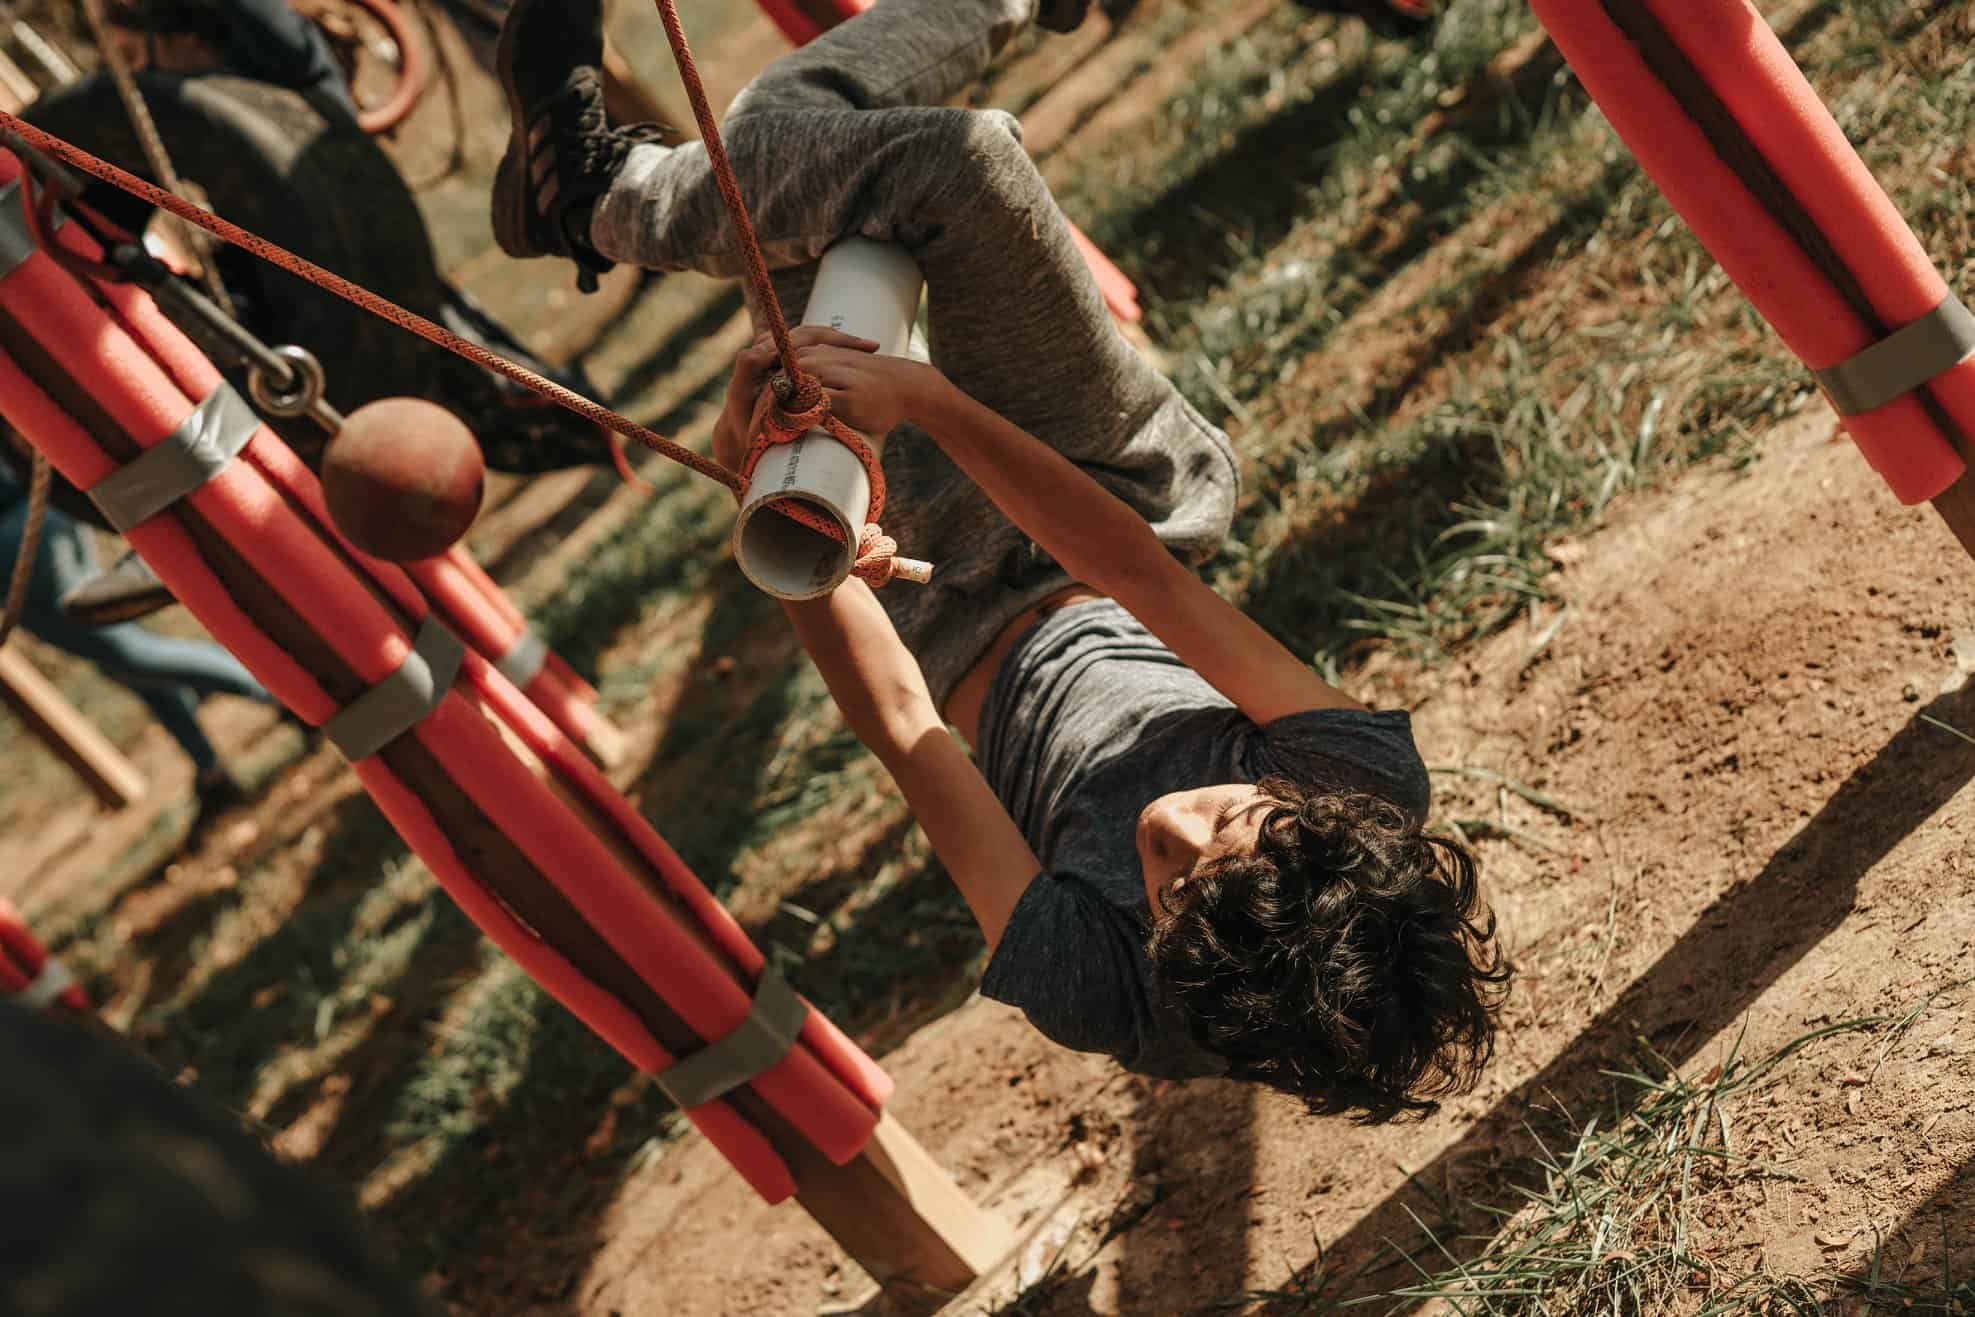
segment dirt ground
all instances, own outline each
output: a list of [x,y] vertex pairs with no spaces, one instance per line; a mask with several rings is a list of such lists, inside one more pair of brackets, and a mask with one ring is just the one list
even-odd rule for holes
[[[1683,1278],[1660,1311],[1794,1311],[1749,1278],[1803,1282],[1829,1310],[1957,1311],[1975,1268],[1975,621],[1969,562],[1929,509],[1897,506],[1797,381],[1795,399],[1713,447],[1704,403],[1689,415],[1695,459],[1597,502],[1574,531],[1543,534],[1532,585],[1503,616],[1423,652],[1399,631],[1336,647],[1348,691],[1412,713],[1442,822],[1472,841],[1518,977],[1482,1087],[1423,1122],[1360,1128],[1229,1083],[1156,1084],[1046,1043],[1014,1012],[971,995],[980,948],[890,787],[845,738],[784,632],[725,560],[719,502],[664,482],[654,498],[587,472],[498,486],[471,546],[597,683],[633,748],[616,777],[814,998],[827,1003],[900,1084],[894,1112],[974,1196],[1030,1232],[1022,1253],[950,1310],[1033,1314],[1299,1313],[1428,1303],[1406,1287],[1482,1260],[1588,1127],[1635,1128],[1645,1081],[1707,1083],[1819,1031],[1759,1082],[1695,1111],[1669,1149],[1707,1148],[1723,1169],[1682,1180]],[[154,801],[108,818],[76,806],[58,768],[14,768],[0,797],[0,887],[85,974],[109,1018],[163,1064],[262,1123],[277,1150],[347,1184],[438,1302],[459,1313],[697,1316],[874,1311],[868,1280],[799,1209],[766,1207],[636,1079],[527,988],[428,888],[334,756],[248,708],[216,710],[212,725],[265,795],[185,846],[185,775],[166,744],[70,666],[36,652],[154,775]],[[1384,280],[1329,285],[1340,323],[1317,349],[1267,323],[1269,389],[1217,374],[1253,477],[1243,524],[1292,566],[1340,541],[1353,514],[1399,498],[1382,484],[1347,505],[1322,459],[1417,478],[1444,517],[1479,477],[1385,458],[1336,418],[1426,424],[1500,343],[1530,324],[1646,318],[1634,284],[1576,285],[1582,196],[1491,200],[1455,223],[1389,203],[1371,179],[1365,215],[1340,218],[1390,258]],[[986,93],[1027,117],[1030,145],[1079,218],[1130,248],[1156,346],[1197,381],[1222,319],[1252,314],[1272,278],[1336,259],[1289,191],[1229,237],[1169,198],[1151,237],[1107,216],[1102,198],[1133,195],[1127,143],[1152,160],[1164,136],[1211,135],[1176,102],[1212,58],[1266,65],[1275,40],[1351,73],[1412,59],[1324,16],[1291,21],[1272,5],[1151,5],[1131,23],[1028,49]],[[731,292],[683,278],[648,288],[622,272],[583,305],[553,276],[490,259],[479,203],[499,124],[465,171],[424,195],[450,267],[545,350],[576,355],[641,418],[702,441],[723,365],[747,331]],[[1503,50],[1486,76],[1428,94],[1421,116],[1541,94],[1555,72],[1539,40]],[[751,16],[708,34],[729,90],[775,43]],[[1222,574],[1266,610],[1300,601],[1295,574],[1239,559]],[[1326,103],[1291,99],[1259,137],[1216,142],[1262,158]],[[1754,351],[1777,352],[1717,288],[1696,315]],[[1211,241],[1275,254],[1229,275],[1200,255]],[[1422,126],[1409,143],[1424,170],[1436,131]],[[418,175],[428,138],[398,147]],[[1548,1311],[1608,1311],[1588,1296]]]
[[[1499,1199],[1527,1152],[1525,1123],[1610,1106],[1608,1071],[1649,1046],[1672,1067],[1701,1072],[1731,1049],[1760,1053],[1833,1019],[1890,1014],[1946,990],[1874,1067],[1884,1038],[1839,1039],[1802,1060],[1785,1095],[1739,1117],[1741,1146],[1766,1145],[1787,1178],[1711,1202],[1700,1254],[1789,1276],[1859,1263],[1881,1239],[1904,1268],[1968,1274],[1975,1248],[1958,1227],[1946,1259],[1940,1229],[1975,1208],[1975,1048],[1966,982],[1975,939],[1964,913],[1975,894],[1975,750],[1924,720],[1975,724],[1975,624],[1958,547],[1928,513],[1900,508],[1860,481],[1856,456],[1818,416],[1774,432],[1751,471],[1697,473],[1672,494],[1640,500],[1564,557],[1563,626],[1532,661],[1532,626],[1510,629],[1445,670],[1385,674],[1413,710],[1428,763],[1504,773],[1582,811],[1575,827],[1515,797],[1507,814],[1549,849],[1482,841],[1490,894],[1521,972],[1496,1061],[1481,1089],[1423,1124],[1369,1129],[1311,1121],[1292,1105],[1228,1084],[1151,1085],[1037,1040],[1016,1013],[979,999],[887,1054],[901,1118],[991,1202],[1001,1192],[1076,1221],[1059,1276],[1018,1310],[1038,1314],[1191,1312],[1205,1301],[1308,1282],[1316,1242],[1327,1264],[1344,1270],[1454,1202]],[[626,1180],[579,1296],[582,1313],[804,1312],[851,1288],[826,1237],[799,1216],[761,1208],[698,1143]],[[1485,781],[1443,776],[1440,810],[1493,815],[1496,794]],[[1104,1154],[1091,1173],[1079,1146]]]

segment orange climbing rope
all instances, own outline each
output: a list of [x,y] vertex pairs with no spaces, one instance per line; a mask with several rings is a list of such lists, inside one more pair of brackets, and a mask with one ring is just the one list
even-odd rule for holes
[[0,110],[0,128],[17,136],[28,146],[129,193],[437,345],[497,373],[610,430],[631,439],[738,492],[743,488],[739,477],[717,463],[459,335],[221,217],[201,209],[6,112]]
[[[783,364],[771,403],[757,407],[753,441],[742,471],[738,473],[326,269],[40,129],[10,113],[0,110],[0,128],[40,152],[132,195],[478,365],[503,376],[606,429],[638,443],[742,495],[761,454],[772,444],[790,442],[815,428],[822,428],[857,455],[871,479],[870,521],[859,535],[854,574],[875,586],[893,578],[896,546],[875,523],[886,501],[882,467],[862,436],[831,415],[828,395],[817,380],[800,369],[784,317],[673,0],[656,0],[720,193],[733,224],[751,287]],[[842,539],[840,528],[799,501],[776,501],[776,510],[831,538]]]
[[[880,464],[864,438],[831,414],[828,395],[816,379],[801,370],[778,299],[677,10],[676,0],[655,0],[722,199],[732,223],[754,297],[775,344],[783,370],[776,380],[773,403],[757,405],[751,446],[740,472],[743,490],[768,447],[792,441],[819,427],[850,449],[862,463],[870,480],[871,498],[867,524],[861,532],[853,574],[876,585],[891,579],[897,546],[876,524],[885,503],[885,484]],[[834,539],[841,535],[835,524],[800,502],[790,501],[775,505],[782,513]]]

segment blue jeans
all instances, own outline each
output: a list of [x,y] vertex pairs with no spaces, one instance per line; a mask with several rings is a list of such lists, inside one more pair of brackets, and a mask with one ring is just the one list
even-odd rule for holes
[[[169,638],[131,621],[97,629],[78,625],[63,614],[58,602],[67,591],[97,572],[93,543],[81,526],[59,511],[50,507],[20,624],[42,641],[92,662],[106,675],[133,691],[203,773],[218,766],[219,756],[195,717],[200,700],[211,694],[230,694],[272,705],[272,697],[234,657],[212,642]],[[20,550],[29,503],[19,487],[0,477],[0,595]]]
[[259,80],[327,96],[354,118],[358,112],[353,96],[328,42],[316,27],[282,0],[225,0],[219,6],[228,32],[222,57],[231,68]]

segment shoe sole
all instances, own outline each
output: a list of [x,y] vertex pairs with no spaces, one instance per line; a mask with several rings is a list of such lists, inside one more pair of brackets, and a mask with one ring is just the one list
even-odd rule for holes
[[526,187],[529,130],[525,108],[518,99],[515,72],[518,43],[514,35],[520,27],[517,17],[532,1],[517,0],[506,16],[496,45],[495,71],[510,112],[510,141],[495,173],[490,214],[497,243],[508,255],[522,259],[549,254],[534,247],[528,236],[529,208]]
[[66,619],[80,626],[95,629],[150,616],[179,602],[167,589],[125,596],[102,604],[81,603],[61,606]]

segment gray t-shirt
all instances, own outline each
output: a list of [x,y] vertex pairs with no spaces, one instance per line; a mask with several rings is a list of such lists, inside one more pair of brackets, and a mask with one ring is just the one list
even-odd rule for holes
[[1313,710],[1257,726],[1178,659],[1122,607],[1107,599],[1070,606],[1045,617],[1012,650],[995,679],[983,713],[978,760],[986,778],[1045,866],[1021,897],[981,981],[984,995],[1021,1008],[1044,1035],[1073,1050],[1108,1053],[1136,1072],[1174,1079],[1221,1073],[1222,1060],[1194,1044],[1176,1005],[1163,996],[1144,946],[1152,921],[1135,843],[1136,820],[1145,805],[1169,792],[1259,779],[1272,773],[1376,789],[1422,820],[1428,805],[1429,784],[1404,711]]

